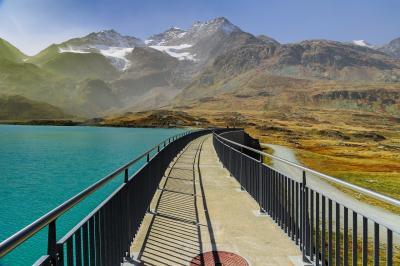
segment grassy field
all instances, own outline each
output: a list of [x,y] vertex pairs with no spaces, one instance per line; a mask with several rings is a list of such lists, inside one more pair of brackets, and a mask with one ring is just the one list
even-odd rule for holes
[[[400,119],[390,116],[356,111],[299,109],[295,111],[287,112],[282,111],[242,112],[237,120],[236,126],[242,126],[253,136],[259,138],[260,142],[265,143],[278,144],[288,146],[294,150],[300,162],[308,167],[357,185],[395,198],[400,199]],[[337,187],[342,190],[365,202],[387,209],[396,213],[400,213],[400,209],[341,187]],[[246,124],[245,121],[251,121],[251,124]]]

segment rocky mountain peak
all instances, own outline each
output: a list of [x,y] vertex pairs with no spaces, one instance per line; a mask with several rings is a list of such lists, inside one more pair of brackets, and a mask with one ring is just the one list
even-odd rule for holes
[[391,41],[387,44],[382,46],[383,47],[378,48],[378,50],[383,52],[395,58],[396,58],[400,59],[400,37]]
[[149,38],[145,40],[145,44],[150,45],[161,45],[166,43],[174,39],[178,39],[182,37],[186,34],[186,31],[183,30],[177,27],[172,27],[167,30],[161,33],[154,35],[150,36]]
[[200,32],[198,31],[207,32],[212,32],[221,31],[227,34],[238,31],[242,30],[237,26],[233,24],[227,19],[224,17],[217,17],[219,18],[212,19],[208,21],[204,22],[199,22],[199,21],[193,24],[192,27],[187,31],[190,32]]
[[129,47],[131,48],[139,46],[144,46],[143,41],[138,38],[131,36],[124,36],[119,33],[113,29],[107,30],[102,30],[98,32],[94,32],[82,38],[74,39],[72,40],[81,40],[83,44],[96,45],[101,45],[119,47]]

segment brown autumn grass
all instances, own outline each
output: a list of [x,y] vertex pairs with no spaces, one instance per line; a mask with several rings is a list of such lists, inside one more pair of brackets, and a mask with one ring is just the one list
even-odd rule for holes
[[[395,198],[400,199],[400,123],[393,120],[383,115],[371,114],[366,115],[360,112],[321,110],[305,110],[282,117],[275,113],[265,112],[260,116],[259,125],[247,127],[246,130],[262,142],[279,144],[293,148],[300,162],[308,167],[357,185]],[[341,190],[355,197],[360,200],[386,209],[395,213],[400,213],[400,208],[391,205],[374,199],[342,187],[336,186]],[[374,133],[386,139],[375,139],[365,133]]]

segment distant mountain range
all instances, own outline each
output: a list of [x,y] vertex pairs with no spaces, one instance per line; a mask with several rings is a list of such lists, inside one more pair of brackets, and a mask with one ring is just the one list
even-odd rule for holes
[[[298,43],[282,44],[267,35],[258,36],[245,32],[225,18],[221,17],[204,22],[196,22],[189,29],[172,28],[143,40],[132,36],[124,36],[113,30],[105,30],[51,45],[36,55],[28,57],[5,40],[0,39],[0,94],[9,96],[20,95],[15,98],[7,98],[7,102],[21,101],[44,102],[55,108],[48,111],[61,118],[66,113],[82,117],[94,117],[115,113],[163,108],[207,107],[214,108],[232,108],[225,100],[230,99],[231,103],[244,100],[255,102],[254,108],[263,106],[271,99],[298,103],[306,100],[310,105],[336,106],[374,110],[378,109],[399,115],[400,59],[400,38],[378,47],[360,39],[349,43],[324,40],[306,40]],[[348,97],[332,92],[338,90],[355,92],[363,96]]]

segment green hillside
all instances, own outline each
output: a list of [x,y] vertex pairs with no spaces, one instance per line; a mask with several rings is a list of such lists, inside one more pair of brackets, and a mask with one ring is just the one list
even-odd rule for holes
[[85,79],[80,81],[71,77],[66,77],[61,75],[29,63],[15,63],[8,60],[0,60],[0,94],[15,95],[20,95],[34,101],[45,102],[53,106],[56,106],[73,114],[90,117],[97,116],[112,108],[123,106],[119,99],[112,91],[105,81],[98,79]]
[[6,59],[15,62],[20,62],[24,60],[27,56],[24,54],[19,50],[8,42],[1,38],[0,39],[0,59]]
[[53,44],[51,45],[37,54],[27,59],[27,62],[32,63],[33,63],[40,66],[44,64],[52,59],[59,53],[59,49],[57,45],[55,44]]
[[21,96],[15,95],[0,95],[0,120],[10,120],[15,121],[35,119],[58,119],[71,118],[71,116],[63,112],[61,109],[49,104],[43,102],[35,101],[29,99]]
[[43,64],[43,68],[54,73],[79,79],[94,78],[110,79],[114,78],[118,74],[116,70],[107,59],[103,55],[95,53],[67,53],[60,53],[54,54],[52,58]]

